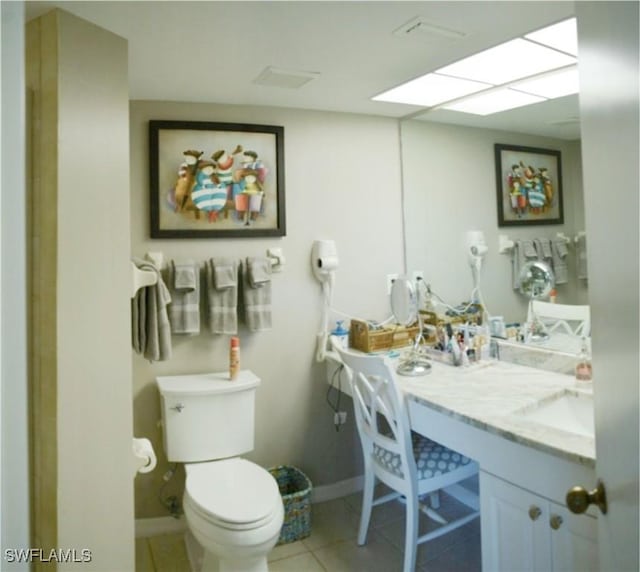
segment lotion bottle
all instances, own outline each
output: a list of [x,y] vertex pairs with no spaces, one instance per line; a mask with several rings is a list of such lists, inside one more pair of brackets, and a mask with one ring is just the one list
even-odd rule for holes
[[587,342],[585,338],[583,338],[580,354],[579,354],[575,369],[575,375],[577,381],[584,382],[592,382],[592,365],[588,353]]
[[236,379],[238,375],[240,368],[240,358],[239,337],[233,336],[230,341],[230,347],[229,370],[229,377],[232,381]]

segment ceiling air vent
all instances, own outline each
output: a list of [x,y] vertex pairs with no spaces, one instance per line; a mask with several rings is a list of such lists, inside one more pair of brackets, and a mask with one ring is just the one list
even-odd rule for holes
[[287,70],[270,66],[263,70],[259,76],[253,80],[254,84],[292,89],[297,89],[314,79],[320,76],[320,72],[315,72]]
[[430,40],[443,39],[454,41],[466,37],[466,33],[448,28],[442,26],[431,22],[420,16],[417,16],[412,19],[393,31],[393,35],[400,37],[413,37]]

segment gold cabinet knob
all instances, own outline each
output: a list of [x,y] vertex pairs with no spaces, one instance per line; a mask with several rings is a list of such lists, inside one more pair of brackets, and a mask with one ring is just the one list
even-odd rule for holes
[[541,509],[535,505],[531,505],[528,512],[530,519],[533,521],[537,520],[540,517],[541,513]]
[[560,527],[563,521],[562,517],[559,515],[555,515],[555,514],[551,516],[550,521],[550,525],[553,530],[558,530]]
[[583,487],[579,486],[575,486],[569,490],[566,496],[566,503],[569,510],[576,514],[581,514],[587,511],[590,504],[594,504],[600,509],[603,514],[607,514],[607,503],[604,484],[599,479],[596,489],[588,491]]

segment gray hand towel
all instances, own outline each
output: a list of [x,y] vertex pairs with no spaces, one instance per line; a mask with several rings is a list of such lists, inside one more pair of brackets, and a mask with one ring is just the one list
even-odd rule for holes
[[576,244],[576,266],[577,278],[579,279],[588,280],[587,252],[586,249],[586,235],[583,233],[579,233],[575,240]]
[[200,299],[199,284],[199,269],[193,261],[188,259],[180,261],[170,261],[167,270],[167,282],[169,286],[172,300],[169,310],[169,319],[171,326],[172,334],[194,335],[200,333],[200,312],[199,303]]
[[567,245],[563,238],[555,238],[552,244],[553,264],[553,268],[556,284],[564,284],[568,282],[568,271],[566,258],[568,253]]
[[268,258],[264,257],[252,257],[247,259],[247,266],[249,283],[253,288],[257,288],[271,281],[271,264]]
[[[259,257],[249,258],[246,261],[242,274],[243,299],[245,319],[248,329],[252,331],[261,331],[270,330],[272,325],[271,289],[270,270],[270,264],[267,258]],[[265,265],[269,265],[267,270]]]
[[162,361],[170,359],[172,352],[170,327],[167,310],[167,306],[171,301],[170,293],[160,274],[152,263],[137,259],[132,259],[136,266],[142,270],[152,271],[157,274],[157,280],[155,285],[144,287],[139,289],[132,300],[132,344],[135,351],[151,361]]
[[519,290],[520,286],[520,272],[523,266],[528,262],[537,259],[537,254],[532,241],[530,240],[516,240],[513,247],[511,260],[512,264],[512,281],[513,289]]
[[208,310],[210,331],[215,334],[237,334],[238,271],[238,261],[228,258],[216,257],[206,262],[206,298],[208,306]]

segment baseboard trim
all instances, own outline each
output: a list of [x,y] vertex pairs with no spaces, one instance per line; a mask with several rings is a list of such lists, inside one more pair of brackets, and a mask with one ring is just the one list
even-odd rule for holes
[[186,531],[187,526],[183,516],[177,519],[170,516],[165,517],[145,518],[135,520],[135,538],[141,538],[150,537],[165,534],[172,534]]
[[313,488],[311,496],[311,503],[318,503],[336,499],[361,491],[363,487],[364,476],[363,475],[347,479],[328,485],[321,485]]
[[[186,522],[183,516],[177,519],[170,516],[162,517],[136,519],[135,524],[135,538],[141,538],[184,532],[187,528]],[[363,476],[358,476],[331,484],[314,487],[311,494],[311,503],[318,503],[336,499],[361,491],[363,487]]]

